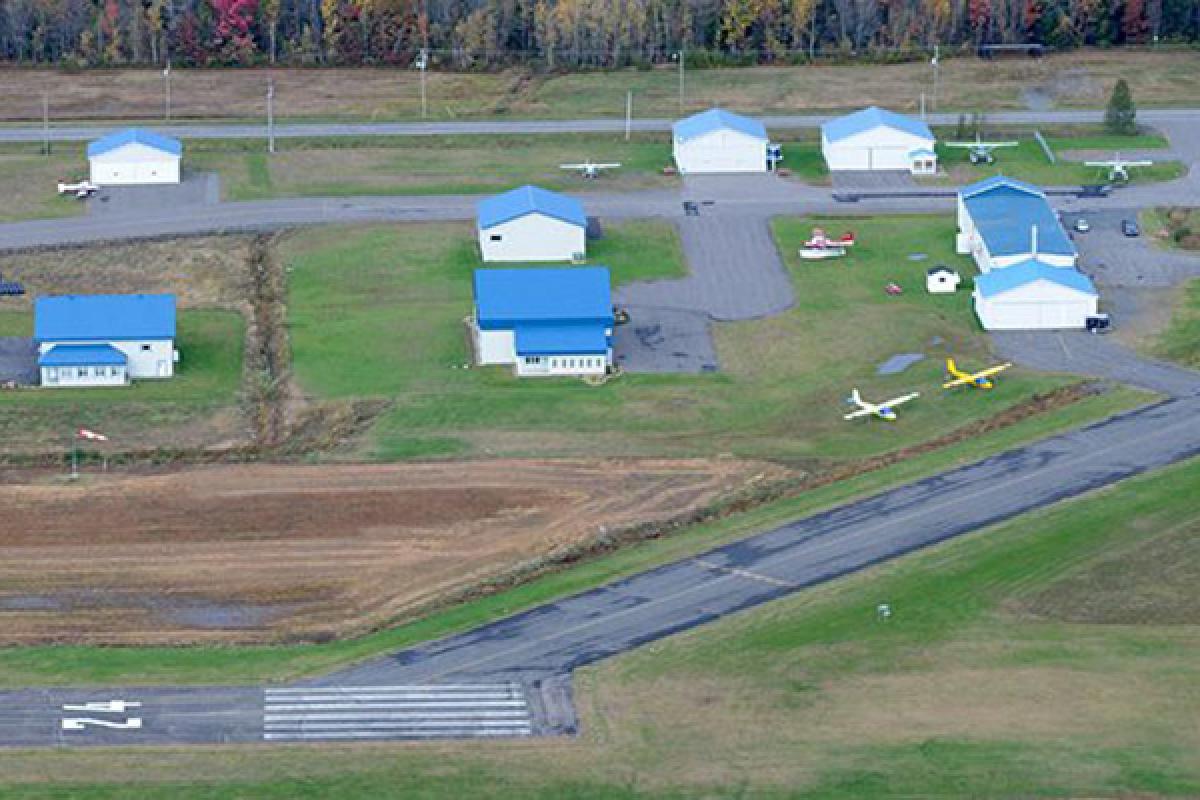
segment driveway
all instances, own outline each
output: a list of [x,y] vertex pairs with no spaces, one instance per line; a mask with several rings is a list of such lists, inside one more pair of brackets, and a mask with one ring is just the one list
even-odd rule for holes
[[21,385],[36,385],[38,380],[37,355],[37,348],[32,339],[27,337],[0,337],[0,383],[15,382]]
[[1081,269],[1092,278],[1101,289],[1113,287],[1162,288],[1172,287],[1188,279],[1200,277],[1200,255],[1168,250],[1156,246],[1149,235],[1152,231],[1143,231],[1140,237],[1126,237],[1119,231],[1122,219],[1136,219],[1136,215],[1122,211],[1083,209],[1062,214],[1064,225],[1071,230],[1077,217],[1084,216],[1093,228],[1087,233],[1071,233],[1079,251]]
[[910,172],[901,170],[892,171],[874,170],[841,170],[831,172],[831,178],[833,186],[836,191],[844,191],[849,190],[862,191],[866,190],[873,191],[908,190],[916,189],[917,185]]
[[112,187],[103,188],[93,197],[87,201],[87,213],[92,216],[110,216],[160,213],[164,210],[215,205],[220,202],[219,176],[215,173],[194,173],[185,171],[180,184]]

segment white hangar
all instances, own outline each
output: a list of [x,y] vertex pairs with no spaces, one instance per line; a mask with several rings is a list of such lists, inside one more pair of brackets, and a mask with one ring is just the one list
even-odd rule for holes
[[1098,293],[1089,278],[1073,268],[1058,267],[1030,258],[1018,264],[993,270],[976,278],[973,297],[976,313],[985,330],[1085,329],[1087,317],[1097,315]]
[[1009,266],[1033,258],[1048,264],[1061,267],[1075,267],[1078,259],[1077,250],[1042,191],[1036,186],[1004,176],[995,176],[963,188],[959,191],[957,201],[957,218],[958,232],[956,248],[959,253],[972,255],[981,272],[986,273],[995,268]]
[[580,261],[586,258],[587,219],[582,204],[573,198],[534,186],[528,185],[482,200],[477,206],[477,228],[480,251],[484,262],[547,262]]
[[90,181],[99,186],[144,185],[149,184],[179,184],[181,172],[182,145],[178,140],[141,129],[126,129],[103,137],[90,143],[87,148],[90,170]]
[[873,106],[827,122],[821,127],[822,151],[829,171],[853,171],[858,170],[893,171],[902,170],[917,175],[936,175],[937,157],[934,150],[936,139],[925,122]]
[[680,174],[763,173],[769,170],[768,151],[769,141],[765,127],[759,121],[720,109],[715,108],[677,121],[673,126],[673,157]]
[[34,338],[38,347],[41,384],[47,387],[117,386],[127,384],[130,379],[172,377],[178,354],[174,347],[176,331],[176,302],[174,294],[137,295],[70,295],[40,297],[35,302]]

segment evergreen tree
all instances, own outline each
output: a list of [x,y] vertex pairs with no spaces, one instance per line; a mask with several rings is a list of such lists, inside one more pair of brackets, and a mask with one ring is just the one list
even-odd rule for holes
[[1105,113],[1105,128],[1110,133],[1124,135],[1132,135],[1137,132],[1136,111],[1128,84],[1124,79],[1119,79],[1115,85]]

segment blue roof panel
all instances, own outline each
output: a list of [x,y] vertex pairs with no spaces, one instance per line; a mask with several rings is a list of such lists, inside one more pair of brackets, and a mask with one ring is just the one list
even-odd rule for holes
[[994,269],[990,272],[979,276],[975,280],[975,286],[983,297],[989,298],[1040,280],[1051,282],[1093,296],[1098,294],[1090,279],[1085,275],[1074,268],[1053,266],[1034,259],[1028,259],[1012,266]]
[[834,142],[868,131],[880,126],[884,126],[900,130],[920,138],[933,142],[935,138],[930,129],[924,122],[884,109],[873,106],[827,122],[822,125],[822,132],[825,139]]
[[34,338],[39,342],[58,341],[154,340],[174,338],[176,329],[176,300],[173,294],[136,295],[72,295],[40,297],[35,302]]
[[1037,227],[1037,253],[1070,257],[1077,256],[1077,250],[1048,202],[1040,192],[1031,193],[1026,187],[1000,182],[983,191],[963,196],[963,202],[976,228],[987,246],[988,252],[994,257],[1018,255],[1032,252],[1033,228]]
[[965,199],[1000,188],[1016,189],[1027,194],[1045,197],[1044,192],[1038,187],[1030,183],[1002,175],[996,175],[963,187],[959,191],[959,195]]
[[178,157],[182,154],[182,145],[179,140],[142,129],[130,128],[120,131],[114,132],[89,143],[87,149],[87,154],[89,158],[101,155],[129,144],[138,143]]
[[515,327],[515,345],[517,354],[521,356],[532,355],[576,355],[605,354],[608,348],[608,339],[605,322],[582,322],[561,324],[522,324]]
[[586,229],[587,221],[582,203],[571,197],[530,185],[526,185],[510,191],[484,199],[477,206],[478,228],[487,229],[532,213],[539,213]]
[[613,318],[609,270],[605,267],[580,267],[576,268],[480,269],[474,273],[474,290],[478,323],[483,329],[512,328],[531,323],[550,323],[595,322],[611,326]]
[[124,353],[110,345],[56,345],[40,356],[38,362],[39,366],[46,367],[94,366],[123,366],[127,364],[127,358]]
[[676,140],[685,141],[719,130],[730,129],[758,139],[766,141],[768,137],[765,127],[760,121],[717,108],[713,108],[678,121],[673,124],[673,135]]

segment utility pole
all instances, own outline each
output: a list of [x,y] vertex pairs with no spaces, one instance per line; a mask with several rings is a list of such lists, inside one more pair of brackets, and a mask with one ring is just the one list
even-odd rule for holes
[[43,155],[50,156],[49,123],[48,100],[48,92],[43,90],[42,99],[43,135]]
[[169,122],[171,119],[171,88],[170,75],[171,71],[170,66],[169,55],[166,65],[162,72],[164,80],[164,114],[165,120]]
[[938,108],[939,84],[939,74],[940,52],[939,45],[935,44],[934,51],[934,55],[931,60],[931,64],[933,71],[933,90],[932,107],[935,112]]
[[426,75],[428,65],[428,49],[423,47],[418,56],[415,65],[420,72],[420,85],[421,115],[424,120],[428,115],[427,98]]
[[684,111],[685,95],[685,52],[683,47],[681,46],[680,50],[672,56],[678,60],[679,67],[678,78],[678,101],[680,114]]
[[631,135],[631,124],[633,97],[632,89],[627,91],[626,106],[625,133],[625,140],[629,142]]
[[266,95],[267,111],[267,127],[268,149],[268,153],[275,153],[274,127],[273,98],[274,90],[273,77],[269,77],[268,82]]

